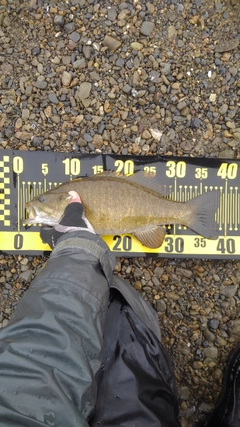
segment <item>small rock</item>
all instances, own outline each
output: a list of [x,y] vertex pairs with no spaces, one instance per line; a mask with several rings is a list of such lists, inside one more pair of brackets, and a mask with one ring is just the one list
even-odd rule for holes
[[141,281],[136,281],[134,285],[134,288],[137,290],[141,290],[142,288],[142,286]]
[[86,67],[86,63],[85,58],[80,58],[82,59],[79,59],[73,62],[73,68],[76,69],[78,68],[81,69]]
[[130,94],[132,90],[131,86],[127,84],[125,85],[124,85],[122,89],[124,93],[125,92],[126,94]]
[[164,313],[166,311],[167,307],[165,302],[163,301],[165,300],[158,300],[156,303],[156,310],[161,313]]
[[97,149],[101,149],[103,144],[103,140],[102,135],[98,134],[94,134],[93,138],[92,143],[96,150]]
[[152,3],[148,2],[146,4],[147,9],[150,14],[153,14],[155,9],[154,5]]
[[28,85],[27,87],[26,85],[25,94],[27,97],[31,96],[33,88],[31,85]]
[[201,126],[201,120],[198,118],[194,118],[192,121],[192,123],[193,127],[198,128]]
[[210,329],[206,329],[203,331],[203,335],[206,339],[207,340],[211,342],[214,342],[215,341],[215,337],[214,333],[209,330]]
[[144,130],[142,134],[142,138],[146,139],[150,139],[151,138],[151,134],[148,130]]
[[87,45],[83,47],[83,53],[86,59],[89,59],[91,56],[92,49],[91,46]]
[[[15,130],[17,130],[21,128],[23,124],[22,120],[23,119],[19,117],[16,121],[15,124]],[[0,126],[1,128],[1,123]]]
[[55,93],[53,92],[51,92],[48,96],[49,101],[57,105],[59,102]]
[[223,104],[219,109],[219,113],[222,115],[223,115],[227,112],[228,108],[228,105],[227,104]]
[[69,86],[71,82],[72,78],[72,77],[71,73],[67,72],[68,71],[63,71],[62,78],[62,84],[65,86]]
[[31,51],[32,55],[36,56],[40,54],[41,50],[42,49],[38,46],[35,46]]
[[[50,61],[54,64],[59,64],[60,62],[60,58],[57,56],[56,56]],[[42,64],[39,64],[38,69],[39,73],[40,71],[42,75],[43,72],[43,68]],[[39,65],[41,69],[39,71]]]
[[0,128],[3,127],[6,121],[7,116],[6,113],[1,113],[0,116]]
[[20,264],[26,266],[27,265],[29,261],[28,258],[25,257],[21,259]]
[[143,273],[143,272],[139,267],[135,267],[134,274],[134,278],[136,279],[142,277]]
[[218,346],[223,347],[227,345],[227,341],[223,338],[218,336],[216,339],[216,343]]
[[13,66],[10,64],[6,62],[5,62],[1,64],[1,70],[3,73],[4,74],[8,74],[12,73],[13,69]]
[[140,31],[140,33],[147,36],[151,35],[152,32],[155,26],[153,22],[149,21],[144,21],[141,26]]
[[172,25],[171,24],[168,28],[168,39],[172,39],[176,37],[177,36],[177,32],[174,26]]
[[212,346],[211,347],[205,348],[204,351],[206,358],[213,359],[217,359],[218,357],[218,349],[216,347]]
[[239,40],[236,38],[231,38],[233,39],[224,40],[220,41],[217,46],[216,45],[215,51],[220,53],[225,52],[231,51],[232,50],[236,48],[239,44]]
[[236,141],[240,142],[240,132],[237,132],[233,131],[233,136]]
[[99,81],[101,78],[100,74],[95,71],[91,71],[93,72],[90,72],[90,76],[93,81]]
[[201,402],[198,408],[200,412],[209,413],[211,412],[213,408],[211,404],[208,403],[203,401],[204,402]]
[[219,152],[219,156],[217,157],[222,158],[224,158],[229,159],[227,158],[231,159],[234,158],[234,151],[229,149],[224,150]]
[[22,119],[24,120],[28,120],[29,118],[29,113],[30,115],[29,109],[24,108],[22,111]]
[[212,318],[214,319],[210,319],[208,322],[208,327],[213,330],[214,330],[218,329],[219,325],[219,320]]
[[180,395],[182,400],[186,400],[187,401],[189,399],[190,395],[190,391],[188,387],[186,386],[180,386],[179,389],[179,395]]
[[57,25],[64,26],[65,20],[64,22],[64,17],[59,15],[56,15],[54,18],[54,24]]
[[151,133],[153,139],[159,142],[160,141],[163,134],[163,132],[157,129],[150,128],[149,130]]
[[160,73],[154,70],[152,70],[149,74],[150,81],[153,83],[159,83],[160,79]]
[[196,369],[197,370],[202,368],[203,364],[203,362],[199,361],[194,361],[193,364],[193,369]]
[[238,68],[234,66],[232,66],[229,68],[229,72],[234,76],[236,76],[238,72]]
[[223,132],[224,137],[229,138],[233,138],[233,134],[227,130],[224,130],[224,134]]
[[32,137],[32,134],[28,132],[20,131],[19,131],[15,133],[16,138],[22,140],[26,141],[30,141]]
[[113,21],[115,21],[117,16],[117,12],[115,7],[110,7],[110,9],[108,11],[108,16],[107,14],[108,20]]
[[172,88],[176,90],[179,90],[180,86],[181,88],[181,83],[179,82],[175,82],[172,84]]
[[177,104],[177,108],[180,112],[181,111],[185,108],[186,108],[187,105],[185,101],[181,101]]
[[166,298],[169,299],[176,301],[179,299],[179,295],[173,292],[169,291],[170,292],[166,292]]
[[60,123],[61,119],[60,116],[56,115],[52,115],[54,116],[51,116],[51,121],[55,123]]
[[89,143],[91,143],[93,139],[91,135],[87,133],[83,133],[85,134],[83,136],[85,141]]
[[228,122],[227,120],[226,125],[229,129],[234,129],[235,128],[235,124],[233,122],[229,121]]
[[47,85],[47,81],[43,80],[37,80],[37,83],[36,81],[35,86],[39,89],[43,90],[46,89]]
[[217,97],[216,93],[212,93],[211,95],[210,93],[209,100],[210,102],[214,103],[215,102]]
[[162,276],[164,271],[165,270],[161,267],[157,267],[154,269],[154,273],[159,280]]
[[107,47],[111,52],[115,52],[121,45],[123,43],[117,39],[111,36],[107,35],[106,35],[103,41],[103,45]]
[[35,147],[37,147],[42,144],[42,143],[44,139],[45,138],[41,137],[34,136],[32,140],[32,145]]
[[91,91],[92,85],[90,82],[83,82],[78,89],[75,94],[75,99],[80,101],[89,97]]
[[50,118],[52,115],[52,106],[49,105],[48,107],[44,109],[44,113],[47,118]]
[[119,149],[117,145],[115,143],[111,142],[110,141],[110,145],[111,147],[113,152],[116,154],[118,153],[118,149]]
[[164,63],[164,66],[162,70],[162,74],[165,75],[166,75],[170,74],[171,70],[171,65],[170,63],[166,63],[165,65]]
[[76,116],[75,121],[76,124],[79,124],[83,121],[84,117],[81,113],[80,115]]
[[71,56],[67,55],[62,57],[62,61],[64,65],[69,65],[71,62]]
[[80,39],[80,34],[77,32],[75,31],[70,34],[70,39],[74,42],[78,42]]
[[230,336],[234,336],[238,338],[240,338],[240,319],[233,319],[235,320],[230,320],[228,323],[228,329]]
[[4,134],[7,138],[9,138],[13,135],[14,131],[13,133],[13,128],[10,126],[9,126],[5,129]]
[[191,278],[193,274],[192,270],[184,269],[186,268],[176,268],[176,274],[179,274],[187,278]]
[[119,259],[117,259],[116,262],[114,269],[115,272],[120,272],[121,270],[121,263]]
[[134,143],[132,145],[132,154],[139,154],[140,152],[140,148],[138,144]]
[[233,297],[236,293],[238,289],[238,285],[226,285],[228,286],[221,285],[219,290],[220,294],[221,294],[227,297]]
[[71,22],[67,24],[64,26],[64,28],[67,33],[71,33],[75,30],[75,26],[74,22]]
[[123,58],[118,58],[116,61],[116,65],[117,67],[121,67],[124,66],[124,62]]
[[30,270],[27,270],[23,272],[21,272],[19,276],[20,280],[23,280],[27,282],[30,282],[32,278],[33,271],[29,269]]
[[142,49],[143,47],[143,45],[141,43],[137,42],[132,42],[130,45],[132,49],[138,51]]
[[103,117],[101,116],[92,116],[92,121],[94,124],[98,124],[102,121]]

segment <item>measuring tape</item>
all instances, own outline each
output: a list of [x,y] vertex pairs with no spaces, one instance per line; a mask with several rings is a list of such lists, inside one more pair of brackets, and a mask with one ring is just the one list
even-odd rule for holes
[[240,258],[240,213],[239,172],[240,161],[235,160],[156,156],[89,155],[49,152],[33,152],[1,150],[0,159],[0,250],[5,253],[14,254],[18,253],[38,255],[50,250],[49,246],[42,243],[39,235],[40,225],[34,225],[29,228],[27,226],[25,203],[37,195],[51,189],[60,184],[81,176],[88,176],[107,170],[111,170],[127,175],[132,174],[139,170],[144,170],[156,175],[160,185],[166,187],[166,193],[170,199],[181,202],[187,201],[206,192],[215,190],[219,191],[219,204],[215,213],[215,219],[219,232],[219,238],[215,240],[210,240],[196,234],[187,228],[180,225],[166,226],[167,233],[162,246],[158,249],[151,249],[144,246],[132,235],[102,236],[109,247],[118,256],[136,256],[155,255],[160,257],[211,258]]

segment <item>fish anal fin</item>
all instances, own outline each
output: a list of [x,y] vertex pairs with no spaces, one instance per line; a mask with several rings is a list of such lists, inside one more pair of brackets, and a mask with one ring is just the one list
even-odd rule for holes
[[143,231],[138,231],[133,233],[142,244],[147,247],[154,249],[159,248],[163,243],[165,237],[166,231],[164,227],[162,226],[155,226],[151,228]]

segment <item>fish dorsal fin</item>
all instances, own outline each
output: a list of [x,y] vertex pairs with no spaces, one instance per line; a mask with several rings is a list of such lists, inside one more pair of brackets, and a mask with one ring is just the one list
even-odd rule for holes
[[155,226],[151,228],[143,231],[133,232],[135,233],[133,233],[142,244],[147,247],[154,249],[159,248],[162,244],[164,240],[166,232],[165,228],[162,226]]
[[125,175],[118,173],[115,171],[107,171],[91,176],[90,179],[98,179],[102,177],[119,179],[124,180],[127,182],[131,182],[135,184],[140,185],[152,191],[156,192],[163,197],[167,197],[167,186],[162,186],[157,179],[155,175],[149,172],[145,171],[136,171],[134,174],[130,175]]

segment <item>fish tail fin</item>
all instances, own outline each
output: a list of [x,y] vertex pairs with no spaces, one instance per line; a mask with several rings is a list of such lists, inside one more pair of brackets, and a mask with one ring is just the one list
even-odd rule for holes
[[219,206],[219,191],[212,191],[203,194],[187,202],[187,206],[191,209],[192,213],[191,215],[193,219],[187,226],[194,231],[200,235],[206,238],[212,239],[216,239],[219,234],[218,228],[215,219],[215,215],[217,210]]

